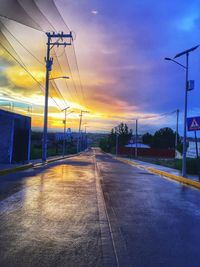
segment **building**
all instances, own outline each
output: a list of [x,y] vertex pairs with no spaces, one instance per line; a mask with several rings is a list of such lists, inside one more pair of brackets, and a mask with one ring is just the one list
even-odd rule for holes
[[30,150],[31,130],[31,117],[25,116],[11,112],[0,110],[0,163],[7,163],[26,162],[30,160]]

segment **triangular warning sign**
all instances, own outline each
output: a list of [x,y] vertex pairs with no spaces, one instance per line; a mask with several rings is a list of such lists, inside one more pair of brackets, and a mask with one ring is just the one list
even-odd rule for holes
[[194,117],[190,126],[191,131],[192,130],[196,130],[200,129],[200,126],[197,122],[195,118]]

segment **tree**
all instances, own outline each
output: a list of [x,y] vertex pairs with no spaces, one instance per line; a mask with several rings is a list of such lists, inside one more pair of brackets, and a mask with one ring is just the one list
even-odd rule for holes
[[111,132],[108,137],[101,140],[99,144],[101,149],[107,152],[111,152],[115,149],[116,143],[116,134],[118,134],[118,144],[119,146],[123,146],[127,144],[130,139],[132,135],[132,131],[128,129],[128,127],[126,124],[122,123],[121,124],[111,130]]
[[147,133],[143,135],[142,139],[144,144],[146,144],[152,146],[153,138],[153,136],[149,133],[147,131]]
[[101,139],[100,140],[99,145],[102,150],[106,152],[110,152],[110,148],[108,140],[108,138],[103,138]]
[[118,134],[118,142],[119,146],[126,146],[124,145],[128,144],[129,141],[132,135],[132,130],[129,130],[127,124],[122,123],[118,126],[117,127],[115,131],[115,137],[117,132]]
[[176,135],[171,128],[166,127],[164,128],[159,129],[161,130],[156,131],[153,137],[152,147],[157,148],[166,149],[175,148],[175,137]]

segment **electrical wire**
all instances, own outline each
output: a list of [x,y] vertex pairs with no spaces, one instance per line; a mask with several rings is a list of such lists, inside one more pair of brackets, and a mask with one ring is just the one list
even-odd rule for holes
[[[55,55],[58,66],[62,74],[65,75],[65,74],[61,65],[57,57],[56,53],[55,51]],[[71,98],[73,102],[75,102],[73,97],[70,91],[66,80],[65,79],[65,83],[67,90],[68,94],[69,92],[70,98]],[[71,74],[71,71],[68,72]]]
[[18,41],[20,40],[16,38],[5,25],[1,22],[0,23],[7,32],[13,37],[15,41],[23,47],[25,51],[29,53],[37,62],[44,66],[44,63],[39,60],[33,53],[24,46],[22,42]]
[[82,95],[83,99],[84,102],[86,107],[87,107],[86,99],[85,96],[84,92],[83,87],[80,76],[80,71],[79,70],[77,58],[74,46],[72,43],[72,49],[74,54],[75,62],[77,69],[78,73],[78,77],[80,85]]
[[[37,57],[33,55],[33,53],[24,46],[5,26],[5,25],[2,24],[3,26],[8,32],[15,40],[16,41],[26,50],[29,54],[37,60],[37,62],[38,62],[44,66],[45,64],[40,61]],[[50,82],[53,86],[54,90],[57,92],[58,96],[60,96],[63,100],[66,106],[67,106],[67,104],[64,98],[60,92],[59,88],[58,87],[55,82],[50,81]],[[16,51],[12,45],[10,44],[15,52],[18,56],[19,57],[18,53]],[[20,59],[22,62],[25,68],[27,68],[26,66],[21,59]]]
[[73,77],[72,71],[70,66],[68,57],[66,51],[65,52],[64,57],[65,57],[69,70],[69,74],[71,78],[73,86],[74,86],[74,88],[77,98],[78,102],[80,102],[77,88],[76,84]]
[[[15,61],[26,71],[39,86],[39,87],[43,93],[44,92],[45,92],[44,86],[37,80],[27,68],[28,67],[26,67],[18,61],[19,60],[15,58],[7,49],[2,43],[0,43],[0,47],[1,45],[2,47]],[[61,108],[54,98],[50,95],[51,98],[54,102],[58,108],[58,109],[62,110]]]

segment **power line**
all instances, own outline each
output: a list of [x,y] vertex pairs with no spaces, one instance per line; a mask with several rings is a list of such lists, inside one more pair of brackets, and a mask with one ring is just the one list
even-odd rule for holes
[[[62,68],[57,56],[56,51],[55,53],[56,58],[58,65],[58,66],[60,70],[63,75],[65,74],[63,70],[63,68]],[[70,91],[66,80],[65,79],[65,84],[67,88],[67,92],[68,92],[72,100],[73,101],[74,101],[73,96],[72,96]],[[70,72],[71,74],[71,71]],[[70,77],[71,79],[71,76]]]
[[[1,23],[2,25],[8,32],[22,47],[34,58],[42,65],[44,66],[45,64],[42,62],[29,50],[13,35],[8,29],[6,26]],[[66,106],[67,104],[64,98],[55,82],[53,83],[52,81],[51,83],[54,89],[64,102]],[[17,55],[19,56],[19,55],[11,44],[10,44]],[[22,60],[23,65],[26,67],[26,66],[23,62]]]
[[4,15],[0,14],[1,19],[2,18],[16,22],[30,28],[40,32],[45,32],[41,29],[38,29],[34,27],[21,22],[16,19],[13,19],[12,17],[12,19]]
[[[79,97],[77,87],[73,77],[72,71],[70,66],[68,56],[66,52],[66,50],[64,55],[69,69],[69,73],[74,87],[74,91],[75,90],[78,102],[79,102]],[[72,45],[73,47],[73,44]]]
[[165,113],[151,116],[149,116],[138,118],[140,120],[146,119],[150,119],[162,117],[165,117],[172,114],[176,113],[176,109],[175,111]]
[[[0,44],[7,53],[21,66],[32,78],[39,86],[39,87],[44,93],[44,87],[32,74],[27,68],[27,67],[20,62],[18,61],[20,60],[16,59],[17,58],[13,56],[12,53],[10,53],[8,49],[1,43]],[[61,108],[54,98],[51,96],[50,96],[51,98],[55,103],[59,110],[60,109],[61,111]]]
[[1,22],[0,23],[4,28],[15,40],[17,42],[32,56],[35,60],[44,66],[44,63],[39,60],[33,53],[24,46],[22,42],[18,41],[20,40],[16,38],[5,25]]
[[83,99],[86,105],[86,101],[84,92],[83,87],[80,76],[80,71],[79,70],[77,58],[75,50],[74,45],[72,45],[73,53],[74,51],[75,63],[77,68],[79,81],[82,94],[83,98]]

